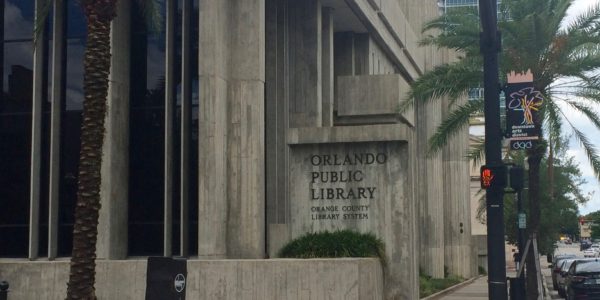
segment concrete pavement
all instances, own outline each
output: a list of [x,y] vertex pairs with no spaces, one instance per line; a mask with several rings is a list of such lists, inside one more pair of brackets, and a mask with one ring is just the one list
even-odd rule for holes
[[[437,297],[429,298],[428,300],[466,300],[480,300],[489,299],[488,294],[488,276],[483,276],[459,288],[452,290]],[[545,255],[540,258],[540,265],[542,269],[542,273],[547,280],[550,273]],[[515,277],[516,275],[514,264],[507,262],[507,277]],[[551,297],[546,299],[560,299],[551,295]]]
[[488,277],[484,276],[476,279],[472,282],[445,295],[436,299],[451,300],[488,300],[488,282],[487,284]]

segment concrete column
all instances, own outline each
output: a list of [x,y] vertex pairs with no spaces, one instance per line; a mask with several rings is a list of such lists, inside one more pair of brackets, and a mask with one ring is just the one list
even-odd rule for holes
[[234,1],[210,0],[200,2],[200,77],[201,89],[199,121],[200,125],[200,168],[199,257],[260,258],[265,255],[264,127],[265,33],[265,0]]
[[198,255],[202,258],[224,258],[227,253],[226,245],[227,235],[227,221],[228,205],[227,201],[228,177],[227,167],[228,137],[228,114],[227,85],[227,58],[229,50],[227,31],[227,12],[229,1],[209,0],[199,2],[200,9],[199,22],[199,82],[200,86],[199,105],[199,229],[199,245]]
[[[444,195],[446,195],[444,200],[445,244],[445,263],[448,268],[449,273],[468,278],[477,274],[472,271],[473,260],[471,230],[471,210],[470,181],[469,161],[466,157],[469,146],[469,139],[468,128],[465,127],[453,137],[449,141],[447,145],[443,150],[443,174],[447,174],[450,176],[444,176]],[[447,100],[442,105],[444,119],[458,105],[466,103],[466,97],[457,101],[455,105],[451,106]],[[445,60],[452,59],[447,55],[454,55],[448,51],[444,51]]]
[[[228,138],[227,131],[228,126],[227,117],[227,110],[228,106],[226,101],[227,91],[226,81],[219,77],[200,75],[199,134],[199,227],[199,249],[198,253],[201,258],[225,258],[226,254],[227,226],[227,215],[228,211],[227,196],[228,178],[227,165]],[[204,43],[200,43],[201,54]],[[210,59],[205,55],[203,59]]]
[[129,145],[129,98],[130,16],[130,1],[118,1],[117,17],[112,21],[111,44],[112,50],[110,80],[109,78],[108,104],[106,118],[106,131],[103,149],[103,158],[101,170],[102,181],[100,194],[101,207],[99,217],[97,251],[98,258],[105,259],[123,259],[127,257],[128,221],[128,209]]
[[407,128],[408,138],[408,143],[406,147],[407,165],[408,174],[403,182],[403,192],[399,198],[395,201],[391,201],[390,208],[390,219],[391,227],[387,233],[388,237],[393,241],[393,245],[386,244],[386,254],[388,258],[388,268],[384,269],[385,275],[385,299],[419,299],[419,255],[415,254],[419,252],[419,210],[417,194],[417,178],[418,164],[417,155],[418,151],[416,130],[413,128]]
[[291,1],[289,13],[290,31],[290,127],[320,127],[322,123],[322,24],[321,0],[306,0],[304,1]]
[[441,118],[441,107],[439,101],[424,104],[419,102],[416,108],[417,124],[416,128],[417,132],[418,185],[417,200],[420,206],[419,212],[420,216],[420,222],[419,226],[420,234],[420,263],[421,269],[428,275],[437,278],[444,278],[444,219],[443,182],[444,173],[442,171],[441,153],[430,156],[427,155],[429,138],[433,135]]
[[322,126],[327,127],[333,126],[334,92],[334,39],[333,16],[333,8],[326,7],[322,9]]
[[[444,196],[444,177],[441,151],[433,155],[428,155],[429,145],[429,139],[436,131],[442,120],[442,107],[440,98],[424,104],[420,103],[416,104],[418,161],[418,197],[420,220],[420,268],[428,275],[437,278],[443,278],[445,265],[444,256],[445,243],[444,238]],[[431,70],[438,64],[442,62],[440,55],[433,47],[421,48],[424,54],[425,62],[425,71]],[[410,13],[426,14],[413,7]]]
[[[228,171],[229,189],[228,200],[229,204],[228,243],[228,258],[262,258],[265,254],[265,190],[264,177],[265,173],[264,162],[265,149],[264,140],[264,100],[265,78],[265,0],[242,1],[232,0],[232,21],[230,34],[237,38],[232,39],[230,73],[232,77],[228,90],[228,100],[230,104],[228,149],[229,149]],[[248,14],[253,18],[245,18]]]

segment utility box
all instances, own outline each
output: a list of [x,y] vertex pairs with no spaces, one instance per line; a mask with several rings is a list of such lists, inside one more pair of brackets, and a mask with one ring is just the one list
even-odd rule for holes
[[185,300],[187,272],[187,260],[183,258],[157,257],[148,257],[147,268],[146,292],[145,299],[148,300]]

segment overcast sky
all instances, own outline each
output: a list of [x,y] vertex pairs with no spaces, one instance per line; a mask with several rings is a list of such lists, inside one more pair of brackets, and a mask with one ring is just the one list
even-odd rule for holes
[[[580,214],[584,215],[595,211],[600,210],[600,189],[598,180],[595,177],[587,158],[580,145],[573,137],[570,142],[570,149],[568,153],[576,158],[579,163],[579,169],[581,170],[583,177],[587,180],[587,184],[583,187],[583,191],[591,196],[591,200],[585,205],[579,206]],[[595,144],[600,151],[600,132],[594,128],[592,124],[588,122],[580,115],[573,111],[565,107],[563,107],[567,113],[568,118],[573,124],[575,126],[587,135],[591,142]],[[591,6],[600,4],[600,0],[575,0],[568,13],[569,19],[585,11]],[[599,107],[596,111],[600,111]]]

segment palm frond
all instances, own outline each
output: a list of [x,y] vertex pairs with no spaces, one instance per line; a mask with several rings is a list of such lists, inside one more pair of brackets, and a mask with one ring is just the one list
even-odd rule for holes
[[565,32],[571,32],[582,31],[587,32],[591,28],[598,25],[598,23],[600,20],[600,2],[588,8],[588,10],[574,17],[574,19],[566,25]]
[[480,65],[474,59],[462,59],[455,63],[436,66],[433,70],[429,71],[412,83],[411,88],[407,96],[409,100],[404,102],[402,110],[413,104],[413,101],[425,102],[432,101],[438,98],[444,97],[448,97],[452,103],[461,96],[465,95],[468,90],[479,85],[482,77],[482,71]]
[[598,113],[592,107],[577,101],[566,101],[566,104],[567,103],[587,117],[590,122],[592,122],[597,129],[600,129],[600,118],[598,117]]
[[476,9],[469,7],[452,9],[444,15],[431,21],[426,23],[423,27],[423,33],[430,32],[436,33],[427,35],[418,43],[421,45],[434,45],[443,48],[453,49],[460,52],[464,52],[470,55],[479,55],[479,17]]
[[469,120],[472,114],[482,111],[484,101],[481,99],[477,100],[471,100],[464,104],[459,106],[451,112],[441,124],[437,127],[436,132],[429,140],[429,145],[428,154],[432,155],[440,151],[447,143],[449,139],[455,136],[464,128],[469,125]]
[[569,181],[569,183],[571,190],[572,195],[573,193],[574,199],[575,201],[580,204],[584,204],[589,201],[589,198],[582,193],[580,187],[574,184],[576,183],[572,181]]
[[573,131],[576,138],[582,146],[590,164],[591,165],[597,179],[600,180],[600,158],[595,147],[590,141],[586,135],[575,127],[571,122],[567,120],[570,126]]

